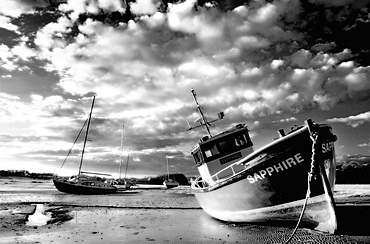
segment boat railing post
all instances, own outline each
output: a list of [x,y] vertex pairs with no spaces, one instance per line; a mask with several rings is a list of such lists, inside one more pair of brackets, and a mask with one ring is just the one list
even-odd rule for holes
[[233,175],[235,175],[235,172],[233,166],[235,165],[232,165],[231,168]]
[[218,175],[217,173],[214,177],[216,177],[216,181],[218,181],[219,180]]
[[314,131],[313,126],[314,126],[312,120],[311,119],[307,119],[305,122],[306,125],[311,136],[312,134],[313,136]]

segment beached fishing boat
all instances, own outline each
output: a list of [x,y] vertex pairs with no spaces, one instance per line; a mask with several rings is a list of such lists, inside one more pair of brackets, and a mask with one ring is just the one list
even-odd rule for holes
[[[81,158],[79,165],[78,174],[74,176],[68,177],[62,177],[54,174],[53,180],[54,186],[60,191],[65,193],[74,194],[94,195],[95,194],[108,194],[116,192],[117,188],[113,186],[108,182],[106,181],[105,176],[112,176],[108,174],[97,173],[93,172],[82,171],[83,158],[90,125],[93,107],[94,105],[95,97],[94,95],[88,119],[86,120],[77,137],[74,143],[74,145],[86,124],[87,126],[84,141]],[[72,149],[68,152],[67,159]],[[66,161],[66,160],[62,163],[62,168]]]
[[192,182],[191,189],[200,205],[208,214],[223,221],[240,222],[248,222],[279,223],[280,221],[305,224],[306,227],[315,229],[323,232],[334,233],[337,228],[337,223],[335,211],[335,204],[332,192],[335,184],[335,162],[334,142],[337,138],[332,132],[332,128],[325,124],[317,124],[307,119],[304,125],[293,129],[285,134],[284,130],[278,130],[279,138],[274,139],[271,143],[255,151],[246,125],[239,124],[217,135],[212,136],[210,132],[211,123],[224,117],[223,112],[219,113],[219,118],[208,122],[199,104],[194,89],[191,90],[201,117],[200,124],[194,127],[189,127],[189,130],[202,126],[208,134],[199,140],[191,152],[201,176]]
[[166,153],[166,157],[167,169],[167,176],[164,182],[163,183],[167,188],[168,189],[173,188],[179,186],[179,184],[176,180],[172,179],[170,179],[169,168],[169,163],[167,155],[167,151]]

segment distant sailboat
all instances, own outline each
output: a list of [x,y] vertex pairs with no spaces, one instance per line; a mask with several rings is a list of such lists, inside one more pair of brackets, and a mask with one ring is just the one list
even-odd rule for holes
[[166,157],[167,169],[167,176],[164,182],[163,183],[167,188],[168,189],[173,188],[179,186],[179,183],[176,181],[172,179],[170,179],[169,172],[169,163],[167,155],[167,151],[166,153]]
[[124,130],[124,125],[122,125],[122,129],[121,146],[120,162],[119,173],[119,178],[117,181],[117,185],[121,186],[117,188],[121,189],[122,187],[126,190],[130,189],[131,185],[132,185],[131,183],[127,181],[127,173],[129,160],[130,150],[129,151],[127,157],[126,164],[126,168],[125,175],[124,179],[121,178],[122,172],[121,174],[123,162],[123,154],[122,156],[123,150]]
[[[76,176],[72,176],[68,178],[54,175],[53,182],[56,188],[60,191],[65,193],[74,194],[94,195],[95,194],[108,194],[116,192],[118,189],[107,182],[103,178],[96,176],[89,176],[85,174],[89,174],[107,176],[111,176],[108,174],[103,174],[99,173],[87,172],[82,171],[83,158],[90,125],[93,107],[94,105],[95,97],[94,95],[89,116],[87,122],[86,134],[85,135],[82,153],[78,171],[78,173]],[[76,142],[86,124],[86,120],[83,126],[74,143]],[[68,157],[72,149],[71,149],[66,157]],[[64,164],[66,160],[62,163]]]

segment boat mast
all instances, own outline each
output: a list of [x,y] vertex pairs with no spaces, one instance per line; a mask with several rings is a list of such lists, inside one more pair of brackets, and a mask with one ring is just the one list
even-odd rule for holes
[[209,127],[213,125],[210,123],[217,121],[224,118],[224,114],[223,112],[219,112],[218,115],[218,119],[213,120],[209,122],[207,120],[204,114],[200,105],[197,100],[195,91],[192,87],[191,92],[192,94],[196,103],[197,107],[197,109],[201,117],[200,125],[193,127],[192,128],[189,124],[189,129],[187,130],[191,130],[200,127],[205,127],[207,132],[210,137],[212,137]]
[[126,167],[125,176],[125,182],[127,178],[128,165],[129,161],[130,149],[129,150],[127,157]]
[[197,100],[195,90],[193,89],[191,89],[191,91],[197,106],[197,108],[201,116],[202,121],[201,124],[203,124],[205,127],[210,137],[212,137],[209,127],[210,124],[208,122],[205,116],[204,115],[201,107]]
[[170,177],[169,179],[169,163],[167,155],[167,150],[166,152],[166,156],[167,170],[167,179],[169,182]]
[[95,95],[94,95],[91,107],[90,113],[89,115],[87,127],[84,141],[83,148],[82,152],[81,159],[79,166],[78,176],[80,175],[81,171],[81,170],[83,159],[86,143],[88,135],[89,128],[91,120],[92,112],[94,104],[95,99]]
[[123,159],[122,156],[123,146],[124,130],[124,123],[122,126],[122,131],[121,142],[121,146],[120,159],[119,174],[119,181],[121,178],[121,171]]

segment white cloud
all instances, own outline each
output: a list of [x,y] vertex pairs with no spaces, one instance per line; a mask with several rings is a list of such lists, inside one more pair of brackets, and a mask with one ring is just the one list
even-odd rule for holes
[[33,57],[37,55],[37,52],[33,49],[27,46],[25,42],[21,42],[21,43],[13,47],[11,50],[12,53],[22,59],[26,61],[27,60],[31,57]]
[[[10,96],[0,92],[0,112],[2,119],[1,123],[8,124],[8,123],[23,124],[19,129],[19,131],[15,134],[37,134],[38,136],[49,135],[52,131],[47,128],[51,125],[55,126],[60,125],[68,119],[69,123],[72,119],[67,117],[63,119],[52,116],[54,112],[61,108],[68,108],[70,105],[59,96],[42,97],[38,95],[33,95],[31,103],[23,102],[16,96]],[[27,127],[27,130],[22,129]],[[67,123],[63,125],[68,125],[68,121]]]
[[126,6],[123,5],[122,1],[118,0],[98,0],[98,5],[100,8],[106,12],[115,12],[115,11],[119,12],[124,13],[126,9]]
[[293,66],[297,66],[301,68],[306,68],[310,67],[309,64],[309,63],[312,58],[312,54],[307,50],[299,50],[298,52],[294,53],[291,57],[291,61]]
[[162,26],[164,26],[164,24],[166,20],[166,15],[162,13],[158,12],[157,12],[150,16],[143,16],[141,19],[151,28],[158,28]]
[[10,51],[9,47],[3,44],[1,44],[0,47],[0,59],[5,62],[6,61],[10,58],[9,57],[13,56],[12,55],[10,52]]
[[271,63],[271,68],[274,69],[278,69],[280,67],[284,64],[284,60],[273,60]]
[[266,39],[255,36],[242,36],[236,40],[235,43],[239,48],[254,49],[266,48],[270,44]]
[[6,45],[2,44],[0,46],[0,61],[1,67],[9,71],[12,71],[17,69],[17,65],[15,64],[14,63],[14,58],[12,53],[11,52],[11,51]]
[[70,16],[72,20],[72,21],[76,21],[79,15],[85,13],[98,13],[98,8],[96,5],[96,1],[78,0],[74,0],[72,1],[67,1],[67,3],[62,4],[59,6],[59,10],[66,13],[71,12]]
[[276,121],[272,121],[272,123],[284,123],[288,122],[297,121],[297,118],[293,117],[288,117],[290,118],[284,118]]
[[101,10],[108,13],[115,12],[119,12],[124,13],[126,9],[126,6],[119,0],[99,0],[95,1],[85,0],[68,0],[68,2],[60,5],[59,8],[60,11],[67,13],[72,21],[76,21],[81,14],[98,14]]
[[366,143],[358,144],[359,147],[369,147],[370,149],[370,142],[368,143]]
[[2,0],[1,3],[0,14],[11,17],[18,17],[22,14],[26,13],[30,13],[34,12],[32,5],[29,5],[21,1],[15,0]]
[[4,79],[8,79],[12,78],[12,75],[2,75],[1,77]]
[[255,23],[260,24],[264,26],[269,26],[274,25],[279,15],[278,11],[277,10],[277,6],[273,4],[268,3],[267,5],[263,6],[262,6],[256,10],[255,14],[253,14],[250,18],[251,21]]
[[58,18],[58,22],[54,23],[50,23],[41,29],[43,30],[38,31],[34,42],[40,48],[46,50],[44,51],[56,48],[64,48],[67,44],[65,39],[63,38],[63,34],[67,34],[67,33],[71,32],[72,23],[69,19],[65,17]]
[[370,67],[355,67],[344,79],[344,83],[349,87],[347,88],[351,91],[358,91],[370,89],[369,75]]
[[6,30],[12,31],[18,34],[21,33],[18,30],[18,26],[15,25],[11,23],[11,18],[3,16],[0,15],[0,28],[8,29]]
[[168,14],[168,24],[171,29],[175,31],[181,31],[190,34],[194,34],[203,42],[218,42],[218,38],[222,37],[224,29],[224,25],[223,21],[214,17],[214,12],[205,12],[197,13],[193,12],[193,8],[196,1],[194,0],[187,0],[184,2],[179,4],[175,4],[170,6]]
[[357,127],[367,122],[370,122],[370,111],[363,113],[353,116],[346,117],[340,118],[335,118],[329,119],[326,121],[330,122],[339,123],[344,123],[353,127]]
[[147,15],[154,14],[158,11],[157,10],[156,6],[153,0],[138,0],[135,2],[130,3],[131,10],[133,14],[138,15]]

